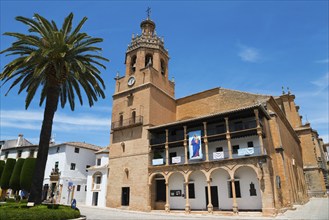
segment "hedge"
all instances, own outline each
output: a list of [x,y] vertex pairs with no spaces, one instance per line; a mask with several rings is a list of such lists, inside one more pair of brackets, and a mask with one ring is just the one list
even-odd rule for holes
[[5,165],[5,161],[1,160],[0,161],[0,181],[1,183],[1,178]]
[[8,189],[10,188],[9,183],[14,167],[15,167],[16,159],[10,158],[9,157],[6,161],[6,163],[2,174],[1,179],[0,185],[2,189]]
[[30,190],[31,185],[33,177],[34,170],[36,161],[36,158],[28,158],[26,159],[25,160],[21,171],[20,178],[20,188],[24,190],[29,192]]
[[20,176],[21,172],[25,159],[21,158],[19,158],[16,162],[12,175],[10,179],[9,185],[11,189],[15,190],[19,190],[21,189],[20,184]]

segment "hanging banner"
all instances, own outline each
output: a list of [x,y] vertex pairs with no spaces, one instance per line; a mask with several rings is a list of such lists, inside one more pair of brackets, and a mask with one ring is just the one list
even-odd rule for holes
[[191,160],[198,159],[202,159],[203,157],[202,151],[201,138],[201,130],[197,130],[199,131],[193,131],[188,133],[189,137],[189,159]]

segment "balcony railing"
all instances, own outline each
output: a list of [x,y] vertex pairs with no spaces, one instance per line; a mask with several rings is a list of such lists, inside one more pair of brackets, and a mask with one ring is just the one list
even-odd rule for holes
[[[255,147],[241,148],[236,150],[232,150],[232,159],[244,158],[245,157],[260,156],[262,155],[260,146],[253,146]],[[209,161],[214,161],[230,159],[229,156],[229,152],[227,148],[223,148],[225,149],[222,151],[212,152],[210,151],[208,155]],[[175,165],[184,164],[185,162],[185,156],[183,155],[177,155],[179,156],[169,158],[169,165]],[[165,157],[161,158],[152,160],[152,166],[158,166],[165,165],[166,161]],[[205,161],[206,160],[206,156],[207,155],[203,154],[203,158],[199,160],[188,160],[188,163],[201,163]],[[263,153],[266,154],[266,152]]]
[[137,117],[132,117],[124,120],[113,122],[112,123],[111,127],[113,130],[127,127],[140,125],[143,124],[143,116],[135,116]]

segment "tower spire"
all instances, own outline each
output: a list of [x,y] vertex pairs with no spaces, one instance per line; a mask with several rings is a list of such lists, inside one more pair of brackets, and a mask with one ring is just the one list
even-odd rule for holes
[[151,8],[149,6],[146,11],[147,13],[147,20],[150,20]]

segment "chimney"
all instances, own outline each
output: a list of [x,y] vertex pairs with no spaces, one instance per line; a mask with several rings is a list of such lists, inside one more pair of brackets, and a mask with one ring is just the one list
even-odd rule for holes
[[23,134],[19,134],[18,137],[17,142],[17,146],[23,146]]

